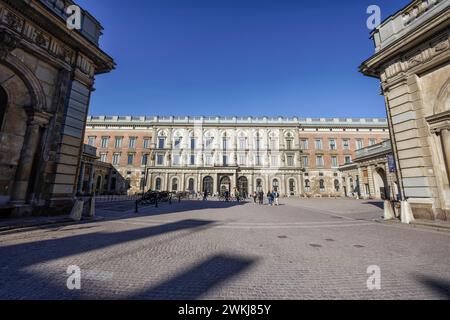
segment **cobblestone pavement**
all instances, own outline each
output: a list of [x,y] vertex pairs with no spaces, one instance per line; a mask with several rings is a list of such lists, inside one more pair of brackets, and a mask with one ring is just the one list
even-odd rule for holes
[[[134,202],[103,204],[97,213],[106,220],[63,227],[50,226],[37,230],[0,235],[0,299],[142,299],[435,299],[450,299],[450,234],[396,225],[375,222],[383,213],[378,203],[352,200],[318,199],[288,199],[278,207],[218,202],[186,201],[181,203],[163,204],[158,208],[142,207],[138,215],[134,213]],[[81,290],[68,290],[66,284],[68,275],[66,271],[71,264],[81,267]],[[367,290],[367,268],[372,265],[381,267],[381,290]]]

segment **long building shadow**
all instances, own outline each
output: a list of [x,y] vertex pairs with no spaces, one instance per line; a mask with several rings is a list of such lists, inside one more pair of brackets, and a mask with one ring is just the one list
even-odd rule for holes
[[63,238],[37,241],[0,247],[0,257],[1,265],[8,265],[8,270],[18,270],[24,267],[56,259],[87,252],[133,241],[157,236],[162,234],[189,229],[204,228],[213,223],[213,221],[201,220],[184,220],[161,225],[110,233],[93,233],[71,236]]
[[[205,210],[224,209],[230,208],[238,206],[242,206],[246,204],[246,202],[235,202],[213,201],[198,201],[190,200],[188,201],[182,201],[181,203],[175,202],[172,204],[165,203],[161,203],[157,209],[154,205],[140,205],[139,208],[138,216],[146,216],[171,214],[185,212]],[[118,214],[118,211],[113,208],[110,210],[106,205],[98,209],[102,210],[101,215],[107,218],[111,218]],[[128,212],[134,209],[135,203],[130,204],[126,211]],[[111,214],[108,214],[108,210],[112,211]]]
[[448,280],[439,279],[434,277],[422,275],[418,275],[415,277],[417,281],[433,290],[434,291],[444,299],[449,300],[450,298],[450,281]]
[[195,300],[200,298],[204,294],[243,272],[257,261],[252,258],[223,255],[217,255],[192,267],[167,281],[134,295],[129,299],[164,300]]

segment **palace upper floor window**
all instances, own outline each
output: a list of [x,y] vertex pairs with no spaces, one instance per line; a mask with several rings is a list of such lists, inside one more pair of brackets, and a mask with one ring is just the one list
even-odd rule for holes
[[322,150],[323,148],[323,144],[322,139],[316,139],[315,142],[315,149],[318,150]]
[[101,148],[108,148],[109,142],[109,137],[102,137],[101,144]]
[[119,165],[120,161],[120,157],[121,157],[120,153],[114,153],[113,156],[112,164],[115,165]]
[[129,148],[131,149],[135,149],[136,147],[137,137],[129,137]]
[[321,155],[317,156],[316,157],[316,166],[319,167],[324,167],[324,157]]
[[246,138],[244,137],[240,137],[239,140],[239,149],[241,150],[245,150],[247,147]]
[[95,146],[96,138],[95,136],[89,136],[88,139],[88,145],[93,146]]
[[303,156],[303,167],[308,168],[309,166],[309,157],[307,156]]
[[122,146],[123,137],[115,137],[115,146],[116,150],[117,148],[121,148]]
[[159,149],[163,149],[165,148],[165,144],[166,138],[164,137],[159,137],[158,140],[158,147]]
[[287,139],[286,142],[286,149],[288,150],[292,150],[293,140],[291,139]]
[[287,161],[287,166],[289,167],[293,167],[294,165],[294,157],[293,155],[289,155],[286,157]]
[[329,139],[329,149],[331,150],[335,150],[337,149],[336,140],[334,139]]
[[160,154],[158,154],[157,157],[157,165],[160,166],[164,165],[164,157],[165,159],[164,155]]
[[309,148],[309,144],[308,139],[301,139],[300,142],[300,148],[303,150],[308,150]]
[[151,139],[149,138],[144,138],[143,143],[143,148],[145,149],[149,149],[150,147]]
[[197,149],[196,148],[196,140],[195,138],[191,138],[190,141],[190,146],[191,150]]
[[363,140],[361,139],[357,139],[356,142],[356,150],[362,149],[364,146]]
[[343,139],[343,149],[345,150],[349,150],[350,148],[350,140],[348,139]]
[[179,149],[181,148],[182,138],[180,137],[176,137],[174,140],[174,149]]

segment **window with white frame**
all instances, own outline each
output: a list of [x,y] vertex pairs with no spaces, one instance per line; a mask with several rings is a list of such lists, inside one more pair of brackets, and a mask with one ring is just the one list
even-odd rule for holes
[[105,162],[106,164],[107,160],[107,153],[101,153],[100,156],[100,160],[101,162]]
[[181,148],[182,138],[180,137],[176,137],[174,140],[174,149],[179,149]]
[[334,139],[329,139],[329,149],[332,150],[336,150],[337,148],[336,144],[336,140]]
[[303,167],[308,168],[309,166],[309,156],[303,156]]
[[308,150],[309,148],[309,144],[308,139],[301,139],[300,142],[300,146],[302,150]]
[[95,146],[96,137],[94,136],[89,136],[88,139],[88,145],[93,146]]
[[143,143],[143,148],[145,149],[149,149],[150,147],[151,139],[149,138],[144,138]]
[[343,149],[345,150],[349,150],[350,148],[350,140],[348,139],[343,139]]
[[246,155],[242,154],[240,154],[238,159],[240,167],[241,166],[245,166],[246,164]]
[[350,164],[352,161],[352,157],[350,155],[346,155],[345,158],[345,164]]
[[196,159],[195,155],[191,154],[190,157],[190,165],[196,165]]
[[135,155],[133,154],[128,154],[127,163],[129,165],[133,165],[134,161],[134,159]]
[[333,167],[335,168],[339,166],[338,163],[338,158],[337,156],[333,156],[331,157],[332,167]]
[[369,145],[372,146],[376,144],[376,139],[375,138],[371,138],[370,140],[369,138]]
[[141,160],[141,165],[144,166],[148,164],[148,154],[143,154]]
[[137,137],[129,137],[129,148],[131,149],[135,149],[136,147],[136,145]]
[[164,137],[159,137],[158,140],[158,147],[159,149],[163,149],[165,148],[165,144],[166,138]]
[[318,150],[322,150],[323,148],[323,146],[322,139],[316,139],[315,142],[315,149]]
[[286,160],[287,158],[287,166],[289,167],[293,167],[294,165],[294,156],[292,155],[287,155]]
[[119,165],[120,161],[120,153],[114,153],[113,156],[113,162],[112,160],[113,165]]
[[122,145],[123,137],[115,137],[115,148],[117,149],[122,148]]
[[356,142],[356,150],[362,149],[364,146],[363,140],[361,139],[357,139]]
[[164,155],[160,154],[158,154],[157,157],[157,165],[161,166],[164,165],[164,159],[165,159]]
[[102,137],[101,144],[101,148],[108,148],[109,141],[109,137]]
[[318,155],[317,157],[316,155],[316,166],[319,167],[323,167],[324,165],[324,157],[322,155]]
[[244,137],[240,137],[239,140],[239,149],[241,150],[245,150],[246,148],[246,138]]

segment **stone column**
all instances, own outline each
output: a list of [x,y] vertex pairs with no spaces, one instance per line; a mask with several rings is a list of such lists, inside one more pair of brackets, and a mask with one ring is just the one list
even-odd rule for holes
[[79,176],[77,188],[77,193],[82,193],[83,183],[85,171],[85,162],[83,161],[81,161],[80,173]]
[[169,173],[166,173],[165,176],[165,191],[170,191],[170,188],[169,190],[170,186],[169,177]]
[[28,113],[29,118],[23,144],[20,158],[15,177],[14,185],[11,200],[11,204],[24,204],[27,200],[27,193],[33,167],[34,158],[37,150],[40,139],[40,128],[46,126],[50,120],[50,115],[45,113],[38,113],[31,111]]
[[95,173],[93,164],[90,164],[90,173],[88,183],[88,194],[91,194],[93,191],[93,182]]
[[180,185],[181,183],[180,190],[178,190],[182,192],[186,191],[186,173],[182,173],[181,176],[181,180]]
[[449,183],[450,183],[450,129],[443,129],[441,132],[441,140],[443,152],[444,159],[446,164],[447,175]]

